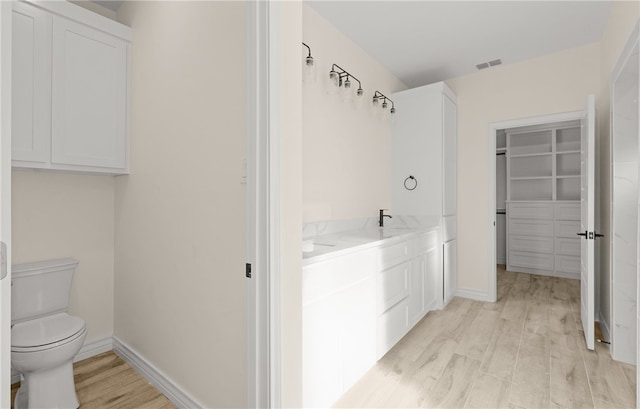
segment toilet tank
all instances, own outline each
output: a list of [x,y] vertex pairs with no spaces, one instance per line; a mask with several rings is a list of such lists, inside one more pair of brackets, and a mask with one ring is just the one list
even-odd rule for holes
[[70,291],[74,272],[78,263],[75,258],[64,258],[30,263],[12,265],[12,312],[12,324],[16,322],[66,311],[68,310]]

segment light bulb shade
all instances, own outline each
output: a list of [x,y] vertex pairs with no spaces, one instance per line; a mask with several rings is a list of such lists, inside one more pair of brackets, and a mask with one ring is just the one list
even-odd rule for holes
[[347,77],[343,84],[346,89],[349,89],[351,86],[351,80],[350,82],[349,77]]
[[373,99],[373,104],[374,106],[378,106],[379,102],[379,98],[376,96],[374,96]]
[[396,111],[394,107],[393,106],[390,110],[391,115],[392,114],[395,114]]
[[306,60],[306,65],[309,66],[313,66],[314,64],[314,60],[312,56],[307,56],[305,62]]
[[331,70],[329,74],[330,81],[336,86],[339,86],[339,77],[337,72],[333,70]]
[[362,88],[358,88],[357,93],[358,96],[363,96],[363,90]]
[[385,109],[386,109],[388,105],[386,101],[387,100],[385,100],[382,105],[382,108]]

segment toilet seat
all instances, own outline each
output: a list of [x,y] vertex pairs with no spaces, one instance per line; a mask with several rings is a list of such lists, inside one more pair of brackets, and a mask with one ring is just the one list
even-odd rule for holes
[[15,324],[11,331],[11,352],[32,352],[45,350],[55,348],[70,342],[84,335],[86,331],[86,325],[83,319],[64,313],[61,313]]

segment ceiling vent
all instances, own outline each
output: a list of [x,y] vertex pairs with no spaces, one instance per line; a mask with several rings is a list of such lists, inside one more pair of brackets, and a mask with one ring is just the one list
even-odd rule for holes
[[481,64],[477,64],[476,67],[479,70],[485,69],[487,68],[496,66],[502,64],[502,63],[501,59],[496,59],[491,61],[482,63]]

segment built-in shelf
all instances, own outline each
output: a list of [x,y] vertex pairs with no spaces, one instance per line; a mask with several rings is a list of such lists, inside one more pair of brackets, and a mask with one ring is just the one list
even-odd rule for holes
[[580,190],[581,156],[580,145],[581,129],[579,124],[565,124],[561,127],[554,128],[552,124],[546,129],[537,129],[506,131],[507,153],[507,178],[508,182],[507,195],[507,200],[579,200]]

